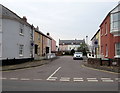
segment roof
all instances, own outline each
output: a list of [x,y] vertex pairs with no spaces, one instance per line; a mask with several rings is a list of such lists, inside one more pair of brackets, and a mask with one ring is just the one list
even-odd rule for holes
[[64,45],[62,44],[67,45],[80,45],[81,43],[85,43],[85,40],[59,40],[59,45]]
[[91,41],[93,40],[95,36],[99,33],[100,29],[99,29],[92,38]]
[[51,37],[46,35],[40,31],[35,28],[34,27],[35,31],[36,32],[50,39],[51,40],[53,39]]
[[22,18],[12,11],[6,7],[1,4],[0,5],[2,8],[2,17],[4,17],[5,15],[6,18],[9,17],[12,19],[19,20],[19,21],[24,23],[25,24],[30,25],[28,26],[32,26],[32,25],[28,23],[28,22],[23,20],[23,18]]

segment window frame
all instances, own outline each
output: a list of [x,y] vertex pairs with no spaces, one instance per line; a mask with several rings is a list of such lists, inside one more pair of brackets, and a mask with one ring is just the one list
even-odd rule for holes
[[19,56],[23,56],[24,54],[24,45],[20,44],[19,47]]
[[[115,57],[120,57],[120,55],[118,55],[117,50],[119,50],[120,52],[120,47],[117,48],[117,43],[118,44],[120,44],[120,42],[116,43],[115,44]],[[119,47],[120,45],[118,45]]]
[[20,24],[20,29],[19,34],[22,36],[24,36],[24,24]]

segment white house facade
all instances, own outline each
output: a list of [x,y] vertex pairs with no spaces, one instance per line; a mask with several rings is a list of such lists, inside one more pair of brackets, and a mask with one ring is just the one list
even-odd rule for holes
[[5,7],[1,5],[0,4],[1,9],[0,10],[0,58],[1,60],[18,59],[30,59],[34,57],[33,48],[34,50],[33,45],[34,33],[32,28],[34,27],[32,26],[28,23],[27,24],[27,20],[26,17],[21,18],[13,12]]
[[83,40],[78,40],[74,39],[76,40],[59,40],[59,50],[62,51],[71,51],[73,49],[76,51],[79,49],[77,48],[81,46],[79,45],[86,42]]

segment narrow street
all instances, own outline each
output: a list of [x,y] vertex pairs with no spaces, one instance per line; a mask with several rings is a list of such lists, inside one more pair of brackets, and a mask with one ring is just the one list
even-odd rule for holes
[[73,60],[72,56],[63,56],[53,61],[48,64],[42,65],[43,66],[29,68],[16,70],[14,71],[4,71],[2,74],[2,78],[0,79],[4,80],[2,82],[3,91],[118,91],[118,82],[119,80],[118,75],[119,74],[102,71],[97,70],[86,67],[83,64],[84,61],[82,60]]

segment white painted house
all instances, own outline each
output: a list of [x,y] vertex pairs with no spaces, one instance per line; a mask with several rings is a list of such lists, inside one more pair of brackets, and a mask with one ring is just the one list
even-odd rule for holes
[[27,21],[26,17],[21,18],[16,14],[7,8],[3,6],[0,3],[0,60],[13,59],[30,59],[34,57],[33,48],[33,41],[34,37],[33,39],[34,34],[33,30],[33,26],[30,25]]
[[80,44],[85,43],[85,41],[83,40],[75,40],[77,39],[73,40],[60,40],[59,38],[59,47],[60,51],[71,51],[73,48],[76,52],[77,50],[80,46]]

